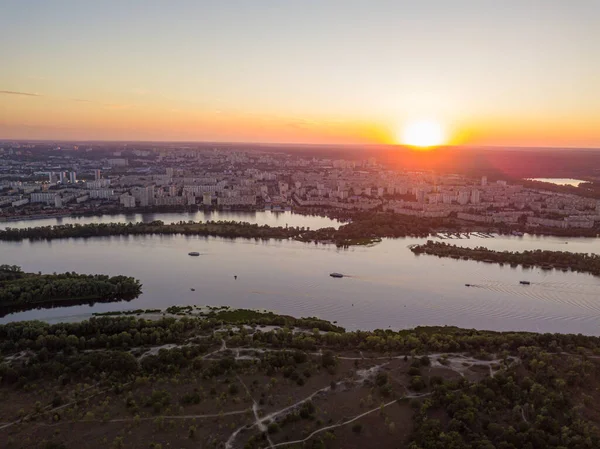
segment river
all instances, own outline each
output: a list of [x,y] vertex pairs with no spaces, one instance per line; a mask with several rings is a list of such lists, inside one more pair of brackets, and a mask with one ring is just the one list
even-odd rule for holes
[[[403,328],[425,325],[452,325],[479,329],[574,333],[600,335],[600,279],[587,274],[519,268],[413,254],[407,246],[427,240],[414,238],[388,239],[374,246],[339,249],[332,245],[319,245],[288,241],[257,242],[252,240],[175,236],[131,236],[28,242],[0,242],[0,263],[18,264],[26,271],[122,274],[134,276],[143,282],[143,294],[134,301],[27,311],[8,315],[0,319],[0,323],[29,319],[43,319],[52,322],[84,319],[94,312],[143,308],[165,308],[171,305],[230,305],[236,307],[267,309],[296,316],[315,316],[337,322],[348,329]],[[524,236],[520,237],[496,237],[444,240],[467,247],[480,245],[501,250],[549,249],[600,253],[600,239],[586,239]],[[317,217],[301,217],[291,214],[287,220],[289,225],[298,225],[295,219],[309,220],[305,226],[317,227],[312,221]],[[336,271],[349,276],[341,279],[330,278],[329,273]],[[190,251],[200,251],[200,257],[187,256]],[[530,280],[530,286],[519,285],[520,280]],[[266,220],[268,216],[260,216],[256,219]]]
[[283,212],[263,211],[252,212],[220,211],[198,211],[187,213],[140,213],[74,217],[68,216],[30,220],[26,219],[0,222],[0,229],[11,228],[21,228],[70,224],[82,224],[120,222],[128,223],[149,222],[156,220],[161,220],[166,223],[185,221],[237,221],[248,222],[254,224],[285,227],[287,225],[317,229],[327,227],[333,227],[337,228],[342,224],[337,220],[324,217],[302,215],[287,211]]
[[587,181],[577,179],[569,178],[528,178],[530,179],[528,180],[545,182],[558,185],[567,185],[577,187],[580,183],[584,183]]

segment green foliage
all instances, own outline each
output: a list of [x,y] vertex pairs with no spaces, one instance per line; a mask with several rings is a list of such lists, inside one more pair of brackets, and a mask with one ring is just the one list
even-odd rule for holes
[[269,434],[274,434],[279,432],[280,431],[280,427],[277,423],[273,422],[268,425],[267,430]]
[[167,391],[163,390],[153,390],[151,396],[147,400],[145,404],[146,407],[152,407],[154,413],[159,413],[170,404],[170,399],[171,401],[170,395]]
[[333,368],[337,365],[337,361],[333,352],[331,351],[325,351],[322,355],[321,359],[321,363],[324,368]]
[[414,246],[410,249],[416,254],[427,254],[460,259],[499,263],[507,263],[513,266],[522,265],[526,267],[535,266],[547,269],[562,269],[588,273],[600,277],[600,255],[589,253],[575,253],[563,251],[536,250],[519,252],[501,251],[491,250],[484,247],[467,248],[449,244],[444,242],[436,242],[429,240],[424,244]]
[[375,378],[375,382],[377,386],[381,386],[385,385],[388,381],[388,377],[387,373],[383,372],[384,371],[379,371],[376,376]]
[[[582,382],[591,375],[592,368],[580,360],[562,355],[553,355],[536,348],[529,347],[521,349],[522,366],[508,369],[478,383],[470,383],[462,380],[463,386],[452,383],[438,383],[434,388],[434,394],[423,405],[415,417],[415,431],[411,448],[430,449],[462,448],[467,449],[515,449],[520,448],[543,449],[579,449],[600,447],[600,435],[595,427],[583,419],[571,402],[562,382],[556,382],[569,370],[576,370]],[[447,419],[442,421],[430,418],[427,411],[437,409],[447,414]],[[517,370],[527,370],[534,378],[521,376]]]
[[305,419],[314,419],[314,415],[316,411],[316,409],[312,401],[311,402],[310,400],[303,403],[300,408],[299,413],[300,418]]
[[100,300],[107,301],[125,299],[131,299],[139,295],[141,291],[141,284],[135,278],[123,276],[87,275],[72,273],[45,275],[21,272],[19,267],[2,265],[0,269],[0,307],[17,307],[21,309],[27,309],[39,304],[50,302],[65,301],[72,303],[79,301]]

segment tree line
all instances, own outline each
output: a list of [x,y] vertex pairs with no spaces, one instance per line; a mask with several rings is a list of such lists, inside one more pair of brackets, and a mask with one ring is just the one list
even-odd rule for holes
[[229,238],[268,239],[294,239],[306,242],[332,242],[339,247],[365,243],[386,237],[424,237],[441,228],[448,229],[458,229],[454,222],[434,219],[425,219],[388,213],[354,213],[352,221],[337,228],[330,227],[314,230],[302,227],[276,227],[233,221],[212,221],[202,222],[184,221],[168,224],[158,220],[152,222],[71,224],[22,228],[7,228],[0,231],[0,241],[20,241],[25,239],[38,240],[49,240],[67,238],[84,238],[110,236],[147,235],[189,235],[212,236]]

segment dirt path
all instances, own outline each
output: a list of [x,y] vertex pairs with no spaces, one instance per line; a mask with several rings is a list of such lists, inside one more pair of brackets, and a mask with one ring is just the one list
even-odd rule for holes
[[[316,430],[310,434],[305,438],[300,440],[288,441],[275,444],[270,447],[273,448],[285,446],[295,444],[301,444],[309,440],[316,435],[323,432],[340,427],[347,425],[361,418],[377,411],[380,411],[382,407],[385,408],[396,403],[399,400],[394,400],[380,405],[380,406],[358,415],[343,422],[337,424],[324,427]],[[416,398],[425,397],[431,395],[431,393],[425,393],[427,394],[415,395],[408,395],[403,398]]]

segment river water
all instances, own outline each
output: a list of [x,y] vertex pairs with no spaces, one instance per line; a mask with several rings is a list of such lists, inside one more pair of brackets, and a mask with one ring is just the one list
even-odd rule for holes
[[99,223],[122,222],[126,223],[147,222],[158,220],[168,223],[183,221],[217,221],[221,220],[228,221],[242,221],[254,224],[285,227],[286,225],[317,229],[325,227],[339,227],[341,222],[325,217],[300,215],[290,212],[275,212],[269,211],[247,212],[223,211],[199,211],[187,213],[142,213],[73,217],[50,218],[31,220],[20,220],[0,222],[0,229],[11,228],[21,228],[70,224],[82,224]]
[[583,183],[587,181],[577,179],[569,178],[530,178],[530,180],[550,183],[558,185],[567,185],[576,187],[581,183]]
[[[267,309],[296,316],[315,316],[337,322],[348,329],[403,328],[425,325],[454,325],[468,328],[573,333],[600,335],[600,278],[585,274],[505,267],[478,262],[439,258],[425,255],[415,256],[407,246],[427,240],[414,238],[388,239],[374,246],[339,249],[332,245],[319,245],[288,241],[257,242],[252,240],[175,236],[131,236],[28,242],[0,242],[0,263],[18,264],[26,271],[122,274],[134,276],[143,282],[143,294],[133,301],[27,311],[8,315],[0,319],[0,323],[29,319],[43,319],[53,322],[87,318],[94,312],[143,308],[165,308],[171,305],[230,305],[236,307]],[[485,246],[492,249],[518,251],[529,249],[543,249],[600,253],[600,238],[506,237],[443,240],[465,246]],[[309,226],[316,229],[327,219],[289,214],[283,224]],[[259,223],[278,218],[258,213],[256,219]],[[330,272],[345,273],[348,277],[337,279],[329,277]],[[187,256],[190,251],[200,251],[200,257]],[[531,285],[520,285],[519,280],[529,280]],[[40,222],[27,222],[29,226],[37,226]],[[167,221],[184,219],[180,215]]]

